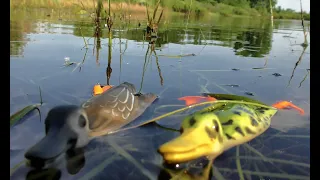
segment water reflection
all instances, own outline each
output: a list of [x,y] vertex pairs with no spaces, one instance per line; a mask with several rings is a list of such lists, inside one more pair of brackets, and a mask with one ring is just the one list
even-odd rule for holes
[[[237,169],[235,161],[239,159],[242,167],[245,177],[254,179],[260,176],[267,178],[304,179],[308,179],[310,174],[310,159],[306,158],[310,156],[309,144],[303,140],[311,136],[301,134],[302,130],[297,130],[286,133],[282,133],[271,128],[264,135],[260,136],[249,143],[239,146],[239,155],[236,155],[235,148],[228,151],[217,158],[214,162],[210,161],[205,158],[201,158],[184,164],[175,165],[164,164],[154,150],[166,139],[170,139],[169,137],[163,138],[168,133],[157,130],[154,126],[150,125],[154,132],[156,138],[154,139],[145,133],[143,136],[135,131],[128,132],[123,136],[114,136],[102,137],[92,143],[86,148],[84,157],[82,150],[75,151],[66,155],[63,166],[59,165],[40,170],[36,169],[29,170],[25,175],[27,179],[40,179],[50,176],[54,179],[97,179],[101,178],[112,179],[121,179],[125,178],[136,179],[149,179],[146,177],[156,177],[151,179],[167,180],[172,178],[179,179],[200,179],[207,180],[212,178],[217,179],[223,177],[226,179],[239,179],[239,173]],[[146,128],[142,128],[138,131],[146,132]],[[269,147],[273,147],[273,151],[270,151]],[[12,178],[17,176],[17,172]],[[163,140],[157,140],[162,137]]]
[[[65,157],[64,161],[66,161],[67,162],[62,164],[66,164],[66,168],[68,173],[72,175],[74,175],[78,173],[85,165],[86,160],[84,155],[84,151],[85,152],[83,148],[76,148],[78,149],[73,149],[69,150],[65,153]],[[46,179],[53,179],[57,180],[61,178],[61,170],[60,170],[54,166],[49,166],[49,167],[42,169],[32,169],[27,173],[26,178],[27,180],[31,180],[31,179],[35,180]]]
[[272,32],[273,30],[270,22],[266,21],[265,23],[261,25],[261,29],[249,31],[241,32],[237,35],[236,40],[233,47],[236,53],[234,54],[249,57],[264,57],[264,56],[269,54],[272,47]]
[[112,71],[111,65],[112,57],[112,33],[113,32],[109,31],[108,44],[108,65],[106,69],[107,83],[107,85],[110,85],[110,79]]
[[152,60],[152,56],[155,56],[156,60],[155,59],[156,63],[158,72],[160,80],[160,83],[162,87],[163,85],[163,78],[161,72],[160,66],[159,64],[159,60],[158,56],[156,52],[156,43],[158,39],[158,37],[156,36],[150,36],[146,38],[149,42],[147,50],[145,55],[143,69],[142,75],[141,84],[139,92],[141,91],[143,85],[143,81],[146,69],[149,63],[150,63],[151,66]]
[[124,43],[125,45],[125,47],[123,51],[122,50],[122,43],[123,45],[122,38],[122,32],[121,34],[123,27],[120,29],[119,36],[119,53],[120,55],[119,62],[120,60],[119,65],[120,63],[119,72],[119,84],[121,81],[122,65],[123,61],[123,56],[126,51],[128,47],[128,39],[125,39],[126,42]]
[[[238,28],[239,21],[231,21],[226,24],[222,24],[222,26],[215,26],[211,27],[209,26],[189,27],[186,32],[180,28],[176,28],[174,24],[163,27],[159,27],[158,34],[157,46],[160,47],[170,43],[181,44],[208,45],[212,45],[232,47],[237,55],[249,57],[262,57],[269,53],[272,45],[272,29],[271,22],[262,20],[257,22],[253,20],[254,28],[244,29],[246,28]],[[51,28],[55,26],[60,26],[68,28],[70,25],[73,26],[72,30],[72,34],[79,37],[94,37],[94,47],[96,51],[96,58],[99,59],[99,50],[101,47],[101,38],[108,38],[110,33],[106,31],[102,31],[101,21],[98,17],[97,20],[93,23],[89,21],[66,21],[59,25],[59,24],[54,25],[50,24]],[[128,28],[128,30],[121,29],[122,24],[114,24],[113,38],[121,36],[122,39],[134,40],[138,42],[144,41],[143,30],[135,28]],[[22,24],[21,20],[16,20],[11,23],[10,33],[11,41],[23,40],[23,35],[22,30],[25,34],[31,31],[25,28],[21,28]],[[23,43],[21,43],[12,45],[10,54],[13,55],[23,52]],[[33,22],[27,21],[23,23],[26,26],[34,26]],[[49,26],[49,24],[41,24],[41,26]],[[141,31],[141,33],[137,33],[137,31]]]
[[82,60],[79,66],[79,72],[80,72],[82,68],[82,64],[83,65],[85,61],[87,56],[88,48],[85,48],[85,52]]
[[33,170],[29,171],[25,179],[28,180],[39,180],[43,179],[58,180],[61,178],[61,171],[57,169],[53,168],[47,168],[49,169]]
[[299,89],[301,87],[303,82],[305,81],[308,76],[310,72],[310,69],[307,69],[307,73],[306,74],[302,80],[299,85]]
[[208,180],[212,179],[213,173],[212,169],[215,168],[213,164],[213,160],[209,160],[205,158],[199,158],[199,159],[183,164],[169,164],[163,163],[163,168],[160,172],[158,178],[160,180],[178,179],[189,180]]
[[19,56],[23,55],[23,50],[26,45],[28,41],[27,36],[26,38],[25,32],[26,32],[30,31],[31,25],[30,23],[25,23],[21,21],[11,21],[10,19],[10,55],[13,56]]
[[[292,73],[289,80],[288,85],[289,86],[293,77],[294,77],[294,73],[299,64],[301,63],[303,55],[304,55],[306,50],[308,46],[307,45],[305,46],[302,45],[303,49],[300,56],[299,56],[298,60],[295,64],[294,69],[293,67]],[[309,74],[309,70],[307,70],[307,74],[304,78],[300,83],[299,87],[301,87],[302,82],[307,78],[305,77]]]

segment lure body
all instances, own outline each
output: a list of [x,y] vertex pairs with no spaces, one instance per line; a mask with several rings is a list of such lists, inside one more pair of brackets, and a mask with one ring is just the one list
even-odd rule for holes
[[270,127],[271,119],[276,113],[278,110],[272,107],[264,106],[265,107],[244,104],[230,103],[218,103],[188,116],[184,118],[180,129],[181,135],[175,139],[164,144],[159,149],[159,151],[162,155],[165,161],[172,163],[179,163],[192,160],[204,156],[209,156],[212,160],[227,150],[238,145],[245,143],[255,138],[263,133]]

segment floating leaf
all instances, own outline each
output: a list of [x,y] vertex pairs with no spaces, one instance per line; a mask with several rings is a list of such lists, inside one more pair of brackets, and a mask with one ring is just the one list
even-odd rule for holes
[[286,35],[282,37],[286,38],[292,38],[296,39],[296,37]]
[[235,84],[226,84],[222,86],[236,87],[239,87],[239,85]]
[[254,94],[250,92],[245,92],[245,94],[250,96],[254,96]]
[[281,74],[277,73],[275,73],[271,74],[277,77],[282,76]]
[[164,55],[161,54],[157,56],[162,56],[170,58],[178,58],[192,56],[196,56],[193,52],[192,54],[188,54],[176,55],[165,55],[163,54]]
[[71,62],[67,61],[69,62],[65,62],[63,66],[66,67],[76,64],[80,64],[76,62]]

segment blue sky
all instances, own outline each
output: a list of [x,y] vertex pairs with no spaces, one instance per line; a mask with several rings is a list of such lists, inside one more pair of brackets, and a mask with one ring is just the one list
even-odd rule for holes
[[[288,8],[293,9],[297,11],[300,11],[300,0],[278,0],[277,6],[281,6],[283,8]],[[301,0],[302,2],[302,7],[304,11],[310,12],[310,0]]]

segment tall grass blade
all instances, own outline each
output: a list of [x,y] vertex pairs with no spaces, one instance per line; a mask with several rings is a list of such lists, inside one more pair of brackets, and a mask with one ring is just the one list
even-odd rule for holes
[[237,156],[236,160],[236,164],[240,180],[244,180],[244,175],[243,174],[241,165],[239,155],[239,146],[237,146],[236,149],[236,156]]
[[41,89],[39,85],[40,101],[41,102],[36,104],[30,105],[29,105],[18,111],[12,115],[10,117],[10,127],[12,127],[22,121],[22,120],[25,116],[31,112],[36,109],[39,113],[40,119],[41,122],[41,113],[39,108],[43,103]]

